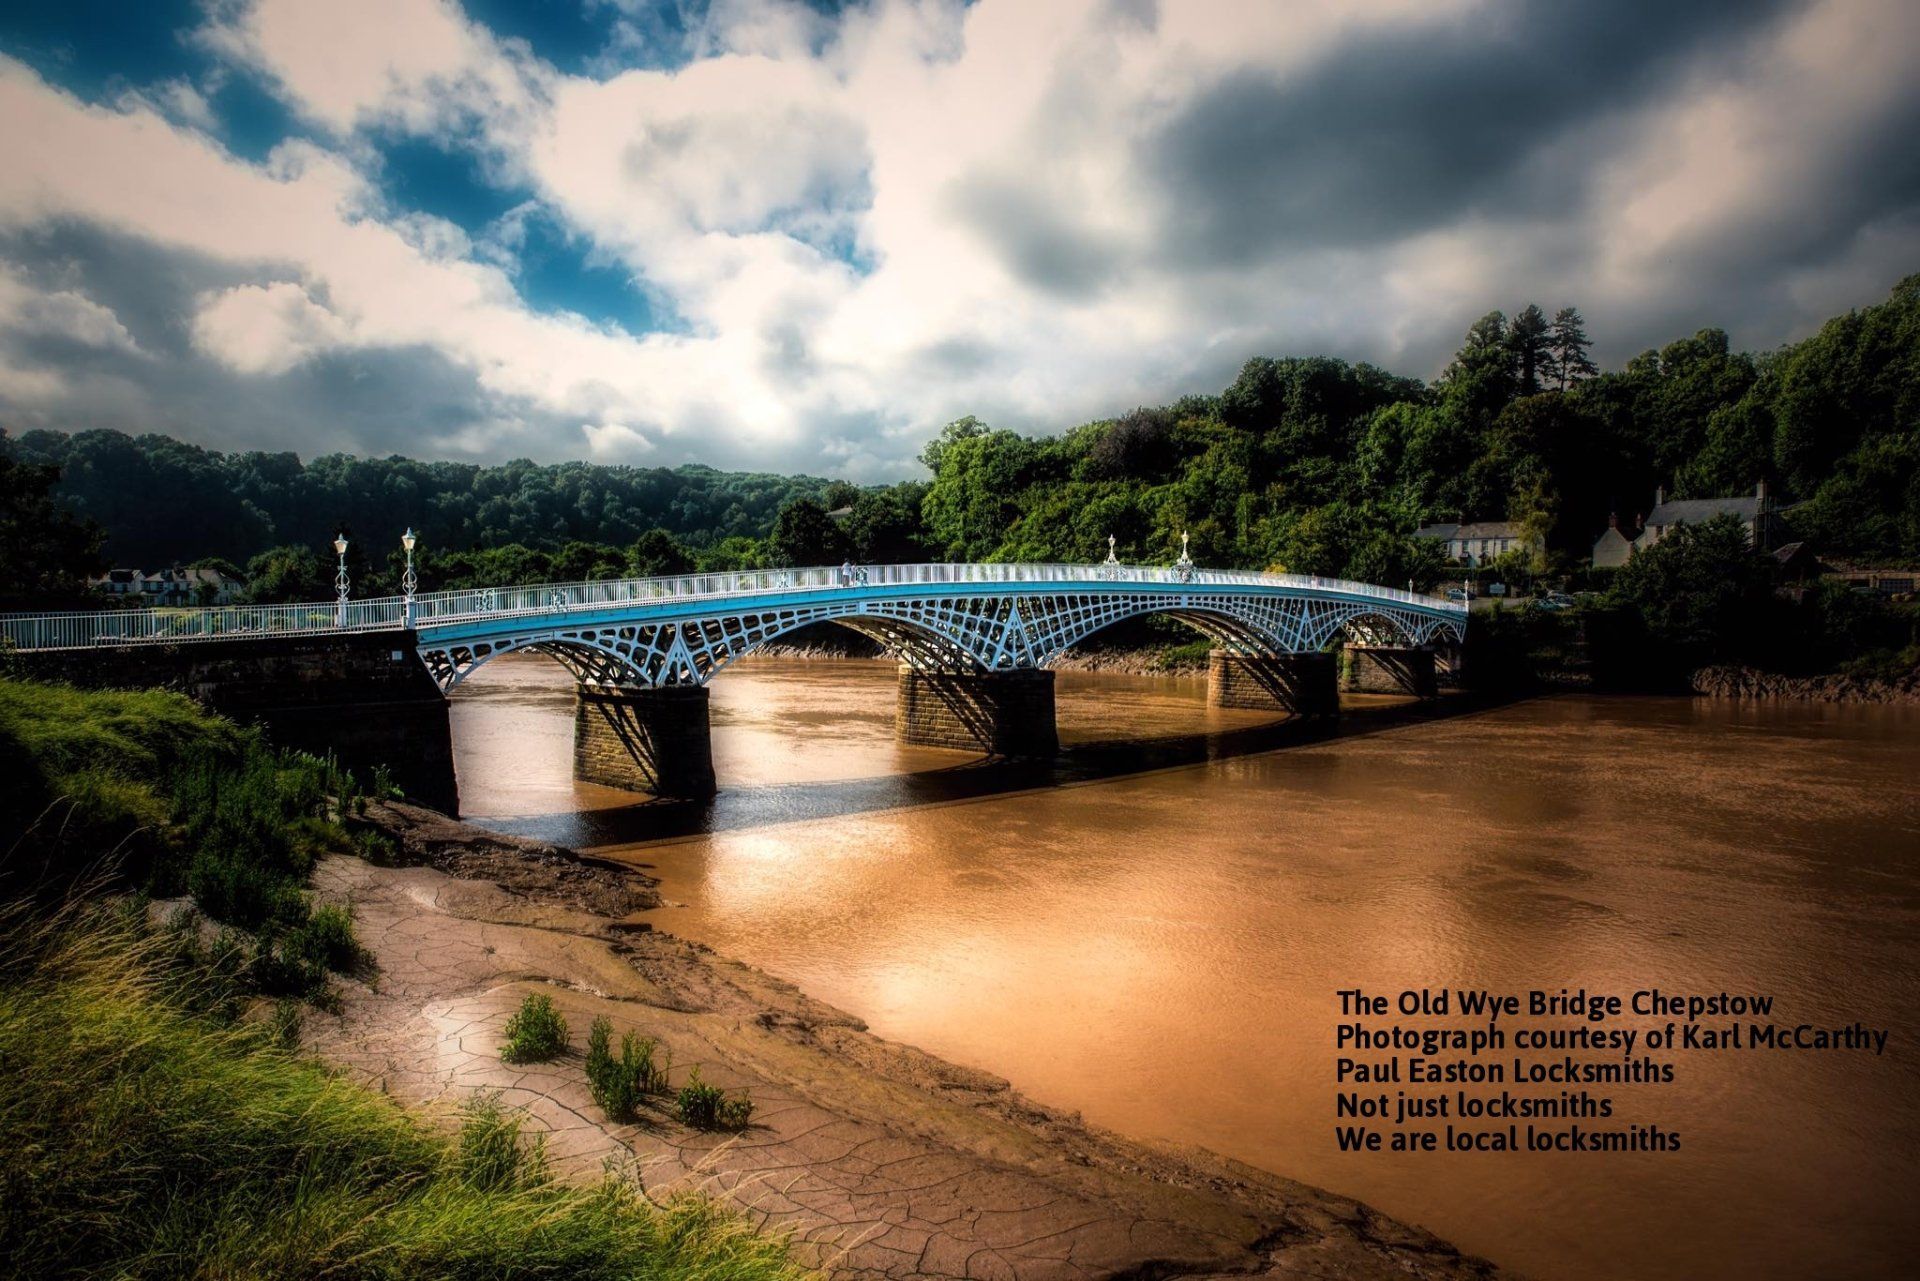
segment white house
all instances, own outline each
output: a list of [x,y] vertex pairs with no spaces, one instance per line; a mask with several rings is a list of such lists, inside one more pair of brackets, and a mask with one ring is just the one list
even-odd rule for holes
[[1518,526],[1510,522],[1473,522],[1460,524],[1432,524],[1417,529],[1413,536],[1443,543],[1447,560],[1470,566],[1482,565],[1512,550],[1529,545]]
[[1751,495],[1697,499],[1667,499],[1664,487],[1656,488],[1653,507],[1638,529],[1622,529],[1616,517],[1609,519],[1609,528],[1594,542],[1591,564],[1599,568],[1615,568],[1624,565],[1633,552],[1655,545],[1680,525],[1705,523],[1721,516],[1732,515],[1746,526],[1751,544],[1762,549],[1771,545],[1779,517],[1770,499],[1766,482],[1761,480]]
[[89,587],[103,594],[146,607],[174,607],[198,605],[228,605],[236,601],[246,583],[210,567],[187,568],[177,565],[150,574],[136,569],[114,569],[88,580]]

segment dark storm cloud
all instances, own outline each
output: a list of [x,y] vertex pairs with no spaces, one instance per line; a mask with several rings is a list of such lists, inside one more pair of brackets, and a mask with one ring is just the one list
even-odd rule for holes
[[[0,382],[0,424],[11,430],[113,428],[133,434],[160,431],[220,449],[292,450],[305,457],[336,450],[375,454],[399,451],[433,456],[464,452],[459,435],[476,423],[517,420],[539,444],[577,435],[577,425],[509,403],[481,386],[473,371],[426,347],[355,349],[325,353],[276,376],[236,372],[194,347],[189,324],[200,296],[210,290],[289,279],[268,264],[248,270],[80,224],[62,224],[0,239],[0,261],[13,275],[39,289],[70,291],[112,311],[139,350],[24,322],[0,328],[0,365],[57,370],[70,389],[53,410],[17,398]],[[482,452],[493,458],[529,452],[528,442],[512,434]]]
[[950,190],[948,200],[956,215],[994,247],[1011,270],[1026,283],[1058,297],[1081,300],[1095,296],[1108,281],[1116,263],[1113,251],[1046,197],[1046,190],[1021,181],[1002,178],[975,178]]
[[[1668,0],[1616,0],[1612,3],[1506,6],[1418,26],[1371,31],[1350,39],[1310,66],[1281,77],[1249,70],[1228,75],[1194,98],[1140,144],[1139,164],[1163,204],[1161,251],[1174,266],[1231,267],[1284,252],[1371,244],[1448,224],[1466,212],[1517,195],[1516,173],[1535,153],[1583,125],[1648,100],[1702,60],[1739,58],[1746,40],[1796,6],[1783,0],[1705,0],[1676,6]],[[1563,204],[1576,202],[1579,192],[1569,184],[1559,193]]]
[[110,310],[142,349],[151,355],[180,356],[190,352],[190,302],[204,292],[272,278],[249,268],[180,250],[162,249],[139,237],[113,233],[83,222],[62,219],[0,237],[0,260],[9,264],[16,275],[43,290],[71,290]]

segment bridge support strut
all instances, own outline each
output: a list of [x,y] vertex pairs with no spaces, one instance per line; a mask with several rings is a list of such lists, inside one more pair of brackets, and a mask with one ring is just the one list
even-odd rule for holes
[[1338,688],[1333,654],[1322,652],[1304,652],[1267,655],[1244,655],[1216,649],[1209,653],[1208,680],[1208,705],[1222,708],[1287,711],[1300,716],[1334,716],[1339,712]]
[[1426,648],[1350,645],[1345,649],[1346,661],[1341,688],[1354,692],[1412,695],[1421,698],[1430,698],[1438,694],[1434,651]]
[[715,795],[716,785],[711,749],[708,690],[702,686],[666,687],[583,685],[576,686],[574,772],[579,780],[676,799],[702,799]]
[[998,672],[928,672],[904,664],[899,668],[896,737],[904,743],[1020,757],[1049,756],[1059,751],[1055,719],[1054,673],[1048,670],[1021,670]]

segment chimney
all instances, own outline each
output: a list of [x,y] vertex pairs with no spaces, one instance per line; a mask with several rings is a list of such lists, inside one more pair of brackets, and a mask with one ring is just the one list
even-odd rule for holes
[[1755,493],[1759,510],[1763,512],[1768,509],[1768,489],[1767,482],[1762,478],[1756,485]]
[[1609,513],[1608,528],[1618,531],[1619,524],[1617,511]]
[[1664,486],[1660,486],[1656,488],[1654,506],[1657,508],[1665,503],[1665,493]]

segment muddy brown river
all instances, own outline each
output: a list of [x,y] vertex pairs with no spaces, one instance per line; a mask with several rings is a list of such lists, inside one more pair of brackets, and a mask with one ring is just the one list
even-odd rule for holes
[[[1112,763],[1038,785],[969,774],[958,754],[900,747],[892,741],[893,669],[870,661],[744,660],[714,682],[715,761],[724,795],[709,809],[636,806],[632,796],[570,780],[571,684],[556,663],[521,655],[489,663],[453,699],[461,801],[468,816],[650,865],[673,906],[652,914],[658,925],[763,968],[867,1020],[875,1032],[1008,1077],[1027,1094],[1132,1135],[1190,1142],[1364,1200],[1510,1267],[1544,1278],[1909,1277],[1920,1254],[1920,1016],[1920,710],[1559,697],[1324,742],[1176,767],[1145,749],[1131,774]],[[1744,1051],[1676,1053],[1671,1083],[1607,1087],[1622,1124],[1657,1125],[1684,1138],[1677,1153],[1340,1153],[1334,1140],[1336,991],[1356,985],[1388,993],[1421,986],[1772,994],[1779,1022],[1889,1028],[1887,1052]],[[1206,709],[1202,682],[1062,673],[1058,691],[1065,744],[1203,733],[1244,745],[1266,717]]]

